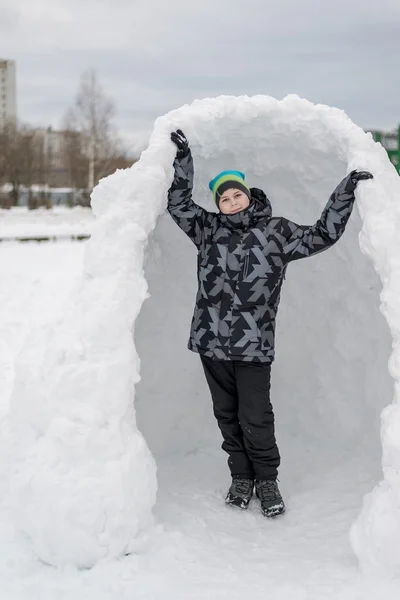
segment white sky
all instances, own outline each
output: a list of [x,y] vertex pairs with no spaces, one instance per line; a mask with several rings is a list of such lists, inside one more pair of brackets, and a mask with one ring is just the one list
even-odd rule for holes
[[198,0],[4,0],[0,0],[0,57],[17,60],[18,117],[33,124],[60,126],[64,113],[73,100],[81,73],[88,68],[95,68],[106,92],[113,98],[117,106],[116,123],[121,135],[134,145],[141,144],[150,132],[155,118],[171,109],[198,98],[223,94],[267,94],[280,98],[289,93],[296,93],[310,100],[340,107],[360,126],[393,129],[400,121],[400,0]]

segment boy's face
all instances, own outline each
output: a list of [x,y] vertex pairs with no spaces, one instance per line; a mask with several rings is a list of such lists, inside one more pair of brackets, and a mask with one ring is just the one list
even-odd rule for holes
[[219,206],[221,213],[226,214],[234,214],[243,210],[249,206],[250,202],[249,198],[242,190],[231,188],[223,192],[219,202]]

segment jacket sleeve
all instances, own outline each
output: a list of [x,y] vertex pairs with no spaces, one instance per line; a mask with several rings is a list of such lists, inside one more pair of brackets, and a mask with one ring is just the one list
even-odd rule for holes
[[213,215],[193,202],[192,198],[193,180],[193,160],[190,151],[184,157],[176,157],[174,161],[174,179],[168,193],[168,205],[167,209],[173,219],[178,225],[189,237],[198,248],[204,238],[204,230],[210,223]]
[[349,174],[337,187],[332,194],[319,219],[313,226],[302,226],[287,220],[283,218],[283,229],[282,234],[285,239],[284,246],[284,252],[289,261],[297,260],[303,258],[319,253],[327,249],[337,242],[344,232],[347,223],[350,217],[354,204],[355,197],[354,192],[356,187]]

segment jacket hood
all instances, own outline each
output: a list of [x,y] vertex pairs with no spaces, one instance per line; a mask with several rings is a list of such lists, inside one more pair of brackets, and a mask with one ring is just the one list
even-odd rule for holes
[[259,219],[264,218],[270,219],[272,215],[272,209],[271,204],[265,193],[261,189],[255,188],[250,188],[251,198],[250,206],[236,214],[231,215],[219,213],[219,216],[221,223],[233,229],[247,229],[256,223]]

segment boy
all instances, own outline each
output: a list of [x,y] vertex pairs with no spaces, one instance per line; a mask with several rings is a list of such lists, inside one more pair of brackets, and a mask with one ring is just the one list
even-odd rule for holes
[[187,139],[181,130],[171,133],[171,139],[177,148],[174,179],[168,195],[168,210],[174,220],[198,248],[198,291],[188,347],[199,354],[213,401],[214,413],[223,437],[222,448],[227,452],[232,481],[225,503],[247,509],[255,487],[264,517],[273,517],[283,513],[285,506],[277,484],[280,457],[275,438],[274,415],[270,399],[271,365],[274,359],[275,320],[279,303],[281,287],[288,263],[326,250],[339,240],[351,215],[355,198],[354,192],[359,181],[373,178],[370,172],[353,170],[335,189],[319,220],[312,226],[300,226],[284,218],[272,218],[271,204],[263,191],[246,185],[244,174],[238,171],[222,171],[209,184],[219,213],[210,213],[192,201],[193,162]]

